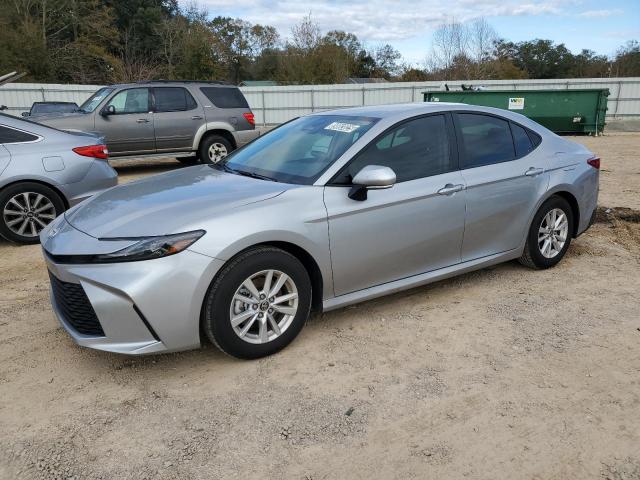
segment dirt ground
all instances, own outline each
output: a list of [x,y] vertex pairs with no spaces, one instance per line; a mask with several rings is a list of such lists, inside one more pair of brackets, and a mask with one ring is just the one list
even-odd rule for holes
[[[0,242],[0,478],[151,479],[458,479],[640,479],[640,159],[640,134],[617,134],[594,138],[576,138],[602,157],[601,208],[597,224],[573,243],[564,261],[554,269],[534,272],[512,262],[313,318],[296,341],[278,355],[252,362],[229,359],[210,346],[187,353],[133,358],[77,348],[56,321],[49,306],[47,276],[38,246],[18,247]],[[149,162],[117,162],[122,181],[178,167],[174,159]]]

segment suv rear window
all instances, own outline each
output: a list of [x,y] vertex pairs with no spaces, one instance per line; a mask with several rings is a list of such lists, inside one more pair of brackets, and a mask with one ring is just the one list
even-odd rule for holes
[[212,102],[214,106],[221,108],[249,108],[249,106],[241,91],[237,88],[233,87],[201,87],[200,89],[203,94]]

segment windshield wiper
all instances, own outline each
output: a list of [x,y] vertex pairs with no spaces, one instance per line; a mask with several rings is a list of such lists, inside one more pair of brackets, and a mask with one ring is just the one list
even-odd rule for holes
[[223,171],[249,177],[258,179],[263,180],[278,182],[278,180],[272,177],[251,172],[240,170],[234,169],[226,165],[226,162],[221,164],[217,164]]

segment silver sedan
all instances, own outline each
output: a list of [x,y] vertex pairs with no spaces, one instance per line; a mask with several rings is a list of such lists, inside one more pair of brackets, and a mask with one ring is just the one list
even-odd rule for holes
[[204,336],[228,354],[243,358],[255,358],[274,353],[293,341],[312,311],[326,311],[514,259],[532,268],[551,268],[563,258],[572,239],[588,229],[594,217],[598,193],[599,159],[585,148],[556,135],[523,116],[503,110],[457,104],[412,104],[359,108],[320,113],[292,120],[230,155],[223,164],[191,167],[114,188],[68,211],[40,234],[52,285],[52,305],[60,321],[78,345],[134,355],[197,348]]
[[108,152],[98,137],[83,133],[69,133],[6,115],[0,113],[0,236],[17,243],[37,243],[42,229],[67,208],[94,194],[117,184],[117,173],[107,163]]

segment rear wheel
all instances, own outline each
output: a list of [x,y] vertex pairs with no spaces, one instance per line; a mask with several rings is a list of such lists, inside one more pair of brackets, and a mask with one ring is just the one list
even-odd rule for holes
[[311,301],[311,284],[307,271],[299,260],[285,251],[271,247],[259,247],[242,253],[232,260],[222,270],[210,288],[205,301],[202,321],[204,330],[208,338],[225,353],[239,358],[250,359],[266,356],[281,350],[297,336],[309,316]]
[[233,146],[228,139],[220,135],[209,135],[203,140],[201,142],[199,149],[199,158],[204,163],[211,163],[215,164],[218,163],[234,150]]
[[553,196],[544,202],[534,217],[528,235],[523,255],[519,259],[520,263],[531,268],[542,269],[553,267],[563,258],[570,245],[574,219],[570,205],[563,197]]
[[31,244],[38,243],[40,231],[65,210],[65,205],[60,195],[50,188],[42,184],[30,182],[25,182],[9,186],[0,192],[0,210],[2,214],[0,220],[0,234],[8,240],[19,243]]

